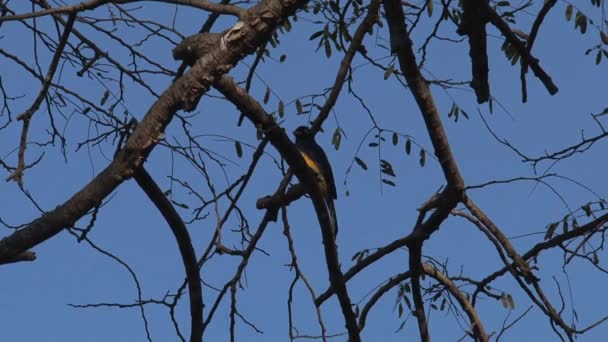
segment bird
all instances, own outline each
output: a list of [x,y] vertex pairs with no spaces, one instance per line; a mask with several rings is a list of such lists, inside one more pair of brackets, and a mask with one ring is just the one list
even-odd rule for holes
[[332,169],[328,159],[323,149],[318,145],[310,128],[304,126],[300,126],[293,131],[295,138],[295,145],[310,169],[314,171],[319,187],[324,198],[327,209],[330,216],[334,238],[337,236],[338,228],[336,212],[334,202],[337,198],[335,182]]

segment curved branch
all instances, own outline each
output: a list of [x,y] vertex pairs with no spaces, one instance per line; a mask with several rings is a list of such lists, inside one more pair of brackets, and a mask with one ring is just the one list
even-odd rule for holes
[[45,9],[40,11],[27,13],[4,16],[0,17],[0,22],[21,20],[57,14],[74,14],[85,11],[92,10],[107,4],[126,4],[146,1],[167,3],[192,7],[215,13],[231,15],[239,17],[243,16],[246,12],[246,10],[237,6],[212,3],[206,0],[90,0],[80,3],[59,7]]
[[483,325],[474,307],[470,303],[467,298],[454,282],[448,277],[433,267],[432,265],[426,263],[421,266],[424,273],[432,277],[444,286],[458,302],[469,318],[472,326],[472,329],[477,340],[486,342],[489,341],[488,335],[486,333]]
[[407,271],[392,277],[374,293],[370,299],[363,308],[359,320],[359,329],[363,330],[365,326],[366,320],[368,314],[371,309],[380,298],[391,289],[410,277],[410,271]]
[[184,266],[188,283],[191,318],[191,342],[202,341],[203,319],[203,302],[202,295],[201,280],[194,249],[186,226],[172,204],[167,198],[151,176],[142,166],[134,175],[134,179],[158,209],[169,225],[178,245]]

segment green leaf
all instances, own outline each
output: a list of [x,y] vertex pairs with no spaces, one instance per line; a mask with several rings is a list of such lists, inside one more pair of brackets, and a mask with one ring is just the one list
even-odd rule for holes
[[381,181],[386,184],[391,186],[395,187],[396,185],[393,181],[385,179],[382,179]]
[[412,305],[410,300],[408,296],[404,295],[403,298],[406,304],[410,310],[412,309]]
[[421,167],[423,167],[425,166],[426,154],[424,149],[421,149],[420,152],[419,156],[420,156],[419,162]]
[[604,45],[608,45],[608,34],[605,32],[604,31],[600,31],[600,37],[602,41],[602,42]]
[[268,103],[270,94],[270,89],[271,88],[267,87],[263,100],[263,103],[266,104]]
[[109,92],[110,91],[106,90],[103,95],[100,101],[100,105],[102,105],[103,106],[106,102],[109,96]]
[[566,20],[569,21],[570,21],[571,18],[572,20],[572,9],[573,9],[572,5],[568,5],[566,8]]
[[240,159],[242,157],[243,153],[242,147],[240,142],[239,141],[235,141],[235,147],[237,155]]
[[550,239],[553,235],[555,230],[559,224],[559,222],[555,222],[550,224],[547,226],[547,231],[545,236],[545,240],[546,240]]
[[332,136],[332,143],[336,151],[337,150],[338,150],[340,146],[341,140],[341,136],[340,129],[338,128],[336,128]]
[[587,216],[591,216],[592,212],[591,207],[591,203],[587,203],[586,205],[581,206],[581,208],[585,213]]
[[327,59],[328,58],[330,58],[332,53],[331,46],[328,39],[325,39],[324,42],[324,46]]
[[578,11],[577,12],[575,18],[575,28],[579,28],[580,32],[584,34],[586,32],[587,26],[587,17],[582,12]]
[[411,140],[408,138],[406,141],[405,146],[405,150],[407,155],[410,155],[411,151]]
[[385,70],[384,75],[384,80],[387,80],[394,72],[394,65],[392,64]]
[[355,160],[358,165],[364,170],[367,170],[368,168],[364,161],[357,157],[355,157]]
[[394,177],[396,176],[393,169],[392,165],[387,160],[382,159],[380,162],[381,172],[390,176]]
[[321,31],[318,31],[314,33],[310,36],[309,40],[313,40],[321,36],[322,34],[323,36],[324,30],[319,30]]
[[400,325],[396,331],[397,332],[401,331],[403,329],[406,322],[405,320],[403,321],[402,321]]
[[593,263],[596,265],[600,264],[599,263],[599,257],[596,251],[595,253],[594,251],[593,256]]
[[282,100],[280,101],[279,102],[278,112],[280,117],[283,118],[285,114],[284,110],[285,110],[284,108],[284,104]]
[[337,3],[338,2],[331,0],[333,1],[329,1],[329,6],[332,11],[339,14],[340,13],[340,9]]
[[392,136],[392,142],[395,147],[398,143],[398,139],[399,141],[398,135],[397,133],[393,133]]

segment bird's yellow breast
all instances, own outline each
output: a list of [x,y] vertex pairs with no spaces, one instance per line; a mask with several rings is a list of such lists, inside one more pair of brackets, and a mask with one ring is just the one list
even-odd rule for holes
[[327,194],[328,190],[327,182],[323,176],[323,173],[318,164],[307,154],[303,152],[300,152],[309,168],[311,168],[315,173],[322,193]]

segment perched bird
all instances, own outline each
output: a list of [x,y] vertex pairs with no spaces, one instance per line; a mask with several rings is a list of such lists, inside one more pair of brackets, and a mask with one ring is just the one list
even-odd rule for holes
[[311,131],[308,127],[300,126],[293,133],[295,137],[295,145],[303,157],[307,164],[315,173],[321,191],[324,197],[326,206],[332,222],[332,231],[336,237],[338,230],[337,218],[334,205],[334,201],[337,197],[336,187],[331,166],[325,153],[321,147],[317,144]]

